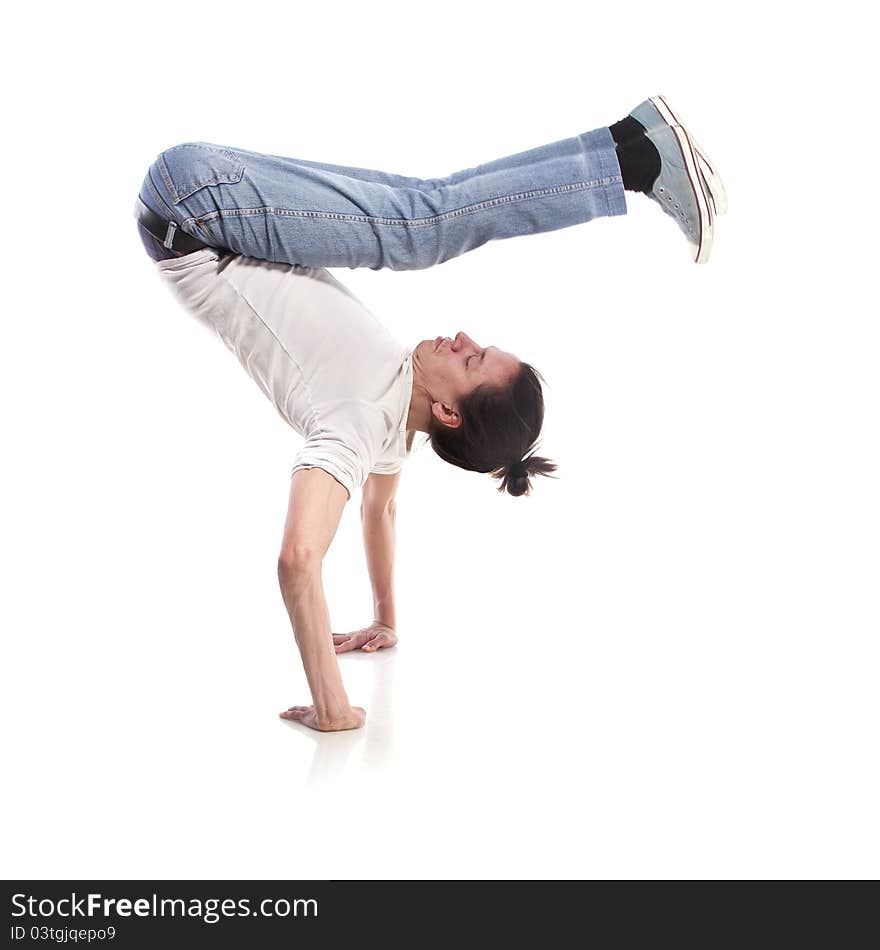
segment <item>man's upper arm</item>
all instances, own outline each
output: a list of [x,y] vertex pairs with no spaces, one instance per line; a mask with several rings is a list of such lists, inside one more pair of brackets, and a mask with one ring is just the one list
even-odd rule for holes
[[365,513],[374,513],[386,510],[396,495],[401,473],[399,471],[392,474],[384,474],[374,473],[369,475],[364,484],[362,494],[362,507]]
[[281,548],[279,563],[291,568],[308,566],[321,561],[326,553],[335,535],[348,495],[346,488],[334,477],[320,468],[298,469],[291,478],[288,508]]

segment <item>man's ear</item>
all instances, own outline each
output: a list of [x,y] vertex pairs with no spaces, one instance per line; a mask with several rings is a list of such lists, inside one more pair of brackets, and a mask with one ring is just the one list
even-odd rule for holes
[[453,429],[458,428],[461,424],[461,417],[453,408],[440,402],[433,402],[431,408],[433,416],[442,424]]

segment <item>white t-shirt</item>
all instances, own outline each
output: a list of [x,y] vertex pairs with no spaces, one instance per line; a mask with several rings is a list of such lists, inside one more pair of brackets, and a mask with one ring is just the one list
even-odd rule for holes
[[401,346],[352,293],[324,269],[269,262],[207,248],[176,258],[159,261],[155,264],[189,311],[217,333],[287,422],[305,438],[291,471],[318,466],[340,481],[351,497],[371,473],[396,473],[407,456],[406,425],[412,390],[412,352]]

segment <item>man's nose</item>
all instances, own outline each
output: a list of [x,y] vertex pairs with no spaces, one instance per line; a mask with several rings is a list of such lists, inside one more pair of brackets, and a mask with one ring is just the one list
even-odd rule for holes
[[462,331],[460,331],[455,337],[453,349],[457,352],[464,347],[469,347],[473,349],[479,349],[473,340]]

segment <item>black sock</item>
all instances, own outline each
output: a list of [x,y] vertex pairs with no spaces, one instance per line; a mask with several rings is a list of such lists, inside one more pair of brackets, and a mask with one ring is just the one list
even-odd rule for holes
[[646,135],[644,126],[630,115],[608,128],[615,142],[617,156],[621,171],[625,190],[650,193],[654,183],[661,170],[661,161],[659,153],[654,145]]

